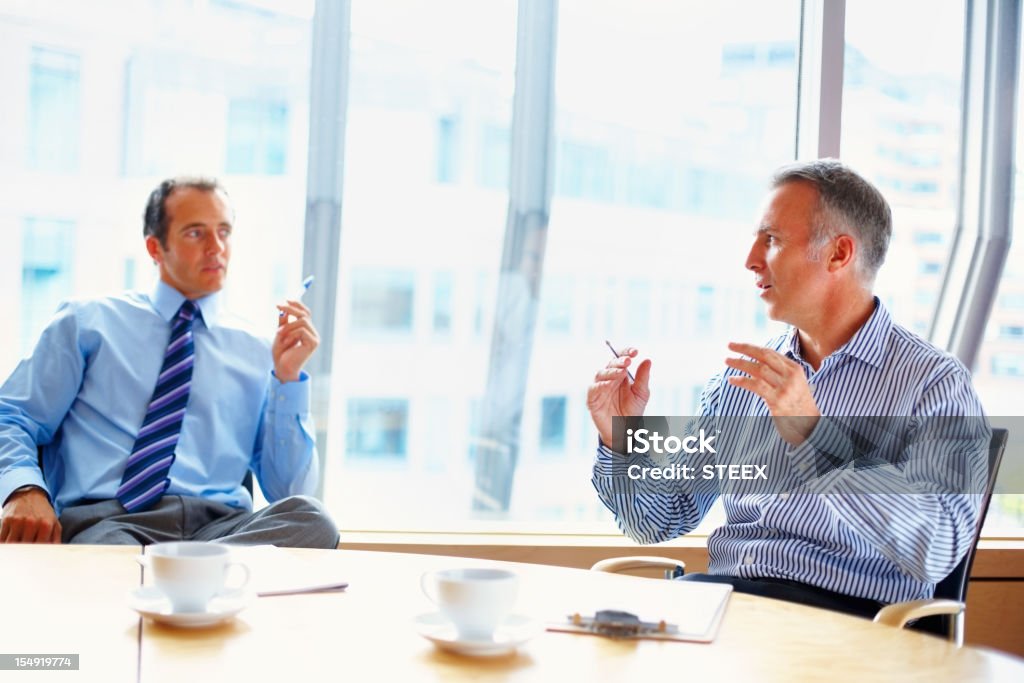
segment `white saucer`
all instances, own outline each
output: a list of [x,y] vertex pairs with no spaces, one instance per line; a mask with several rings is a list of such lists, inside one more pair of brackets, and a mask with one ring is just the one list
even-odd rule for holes
[[252,597],[252,593],[239,590],[229,591],[216,596],[210,600],[206,610],[201,612],[174,613],[170,600],[161,592],[154,587],[139,587],[130,593],[130,606],[138,613],[157,622],[181,628],[202,628],[216,625],[229,620],[248,605]]
[[453,624],[438,612],[420,614],[414,621],[420,635],[430,640],[440,649],[467,656],[490,657],[508,654],[543,630],[543,626],[540,621],[521,615],[511,615],[498,625],[492,638],[487,640],[467,639],[460,639]]

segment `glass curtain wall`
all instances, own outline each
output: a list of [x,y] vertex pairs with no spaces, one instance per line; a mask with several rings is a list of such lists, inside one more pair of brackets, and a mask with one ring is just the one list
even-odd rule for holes
[[[801,2],[560,0],[554,42],[553,191],[530,366],[505,369],[526,379],[517,462],[508,479],[509,504],[484,518],[471,509],[491,342],[509,195],[519,4],[514,0],[352,0],[340,261],[324,501],[347,529],[615,531],[588,480],[596,439],[585,405],[586,387],[610,354],[604,343],[636,346],[655,362],[652,413],[691,414],[705,380],[720,367],[729,340],[765,341],[779,329],[767,320],[743,262],[771,170],[793,158]],[[237,212],[229,304],[269,335],[277,322],[272,305],[301,282],[313,0],[123,0],[95,7],[67,0],[32,4],[0,0],[0,78],[7,98],[0,112],[0,235],[0,295],[15,303],[11,332],[0,337],[0,374],[5,376],[36,339],[60,299],[151,286],[155,272],[141,240],[141,214],[146,195],[166,175],[211,174],[224,181]],[[876,182],[895,207],[896,236],[877,289],[900,323],[927,334],[955,220],[964,2],[847,2],[842,129],[843,158]],[[1024,371],[1024,280],[1013,252],[975,375],[989,414],[1011,414]],[[1015,497],[993,509],[1001,524],[1019,528],[1024,513]]]

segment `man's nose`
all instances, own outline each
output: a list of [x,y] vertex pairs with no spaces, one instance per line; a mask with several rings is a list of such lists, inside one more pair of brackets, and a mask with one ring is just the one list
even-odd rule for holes
[[216,254],[223,252],[225,247],[225,241],[220,236],[213,232],[207,240],[206,247],[207,253]]
[[755,272],[763,268],[764,263],[763,256],[763,248],[759,245],[758,241],[755,241],[748,253],[745,264],[745,268]]

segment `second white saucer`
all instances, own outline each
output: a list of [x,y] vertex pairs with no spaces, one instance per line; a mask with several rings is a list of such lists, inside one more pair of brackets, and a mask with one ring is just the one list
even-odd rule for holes
[[130,597],[130,606],[140,614],[157,622],[181,628],[202,628],[216,625],[231,619],[248,605],[252,597],[252,593],[238,590],[225,592],[211,599],[205,611],[199,612],[174,612],[170,600],[161,592],[154,587],[141,587],[132,591]]
[[420,614],[414,621],[418,632],[441,649],[463,655],[482,657],[500,656],[510,653],[543,630],[543,626],[540,621],[521,615],[511,615],[499,624],[491,639],[464,639],[459,637],[453,624],[438,612]]

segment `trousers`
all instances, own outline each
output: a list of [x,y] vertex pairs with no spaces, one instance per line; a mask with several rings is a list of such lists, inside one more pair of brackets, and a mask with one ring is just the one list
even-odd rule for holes
[[319,501],[309,496],[293,496],[278,501],[254,513],[200,498],[170,495],[163,497],[155,507],[146,511],[127,513],[117,499],[94,501],[64,509],[59,518],[63,543],[117,545],[128,544],[134,545],[187,540],[210,541],[244,545],[270,544],[282,547],[313,548],[336,548],[339,540],[338,528]]

